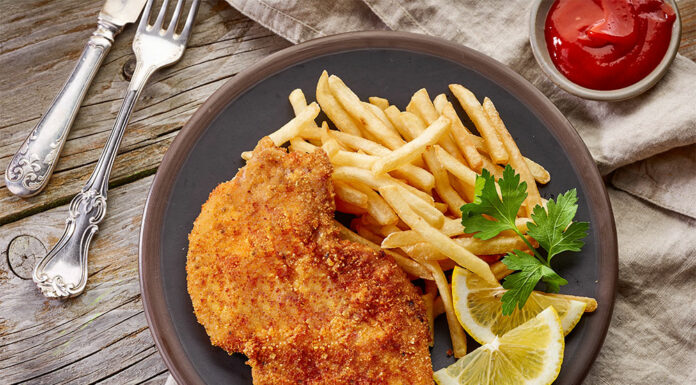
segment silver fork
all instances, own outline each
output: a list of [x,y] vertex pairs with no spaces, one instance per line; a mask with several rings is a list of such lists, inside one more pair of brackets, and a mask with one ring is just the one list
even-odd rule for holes
[[133,48],[137,61],[136,67],[108,140],[91,176],[80,192],[71,200],[65,232],[54,248],[34,267],[33,280],[45,296],[55,298],[66,298],[80,295],[85,289],[88,273],[87,262],[88,250],[91,239],[98,229],[98,225],[105,216],[109,176],[123,135],[138,97],[151,75],[160,68],[174,64],[182,57],[189,37],[199,4],[199,0],[193,1],[181,33],[175,33],[182,11],[184,0],[179,0],[166,30],[163,26],[169,0],[164,0],[157,18],[152,26],[148,21],[154,0],[148,0],[139,24],[133,43]]

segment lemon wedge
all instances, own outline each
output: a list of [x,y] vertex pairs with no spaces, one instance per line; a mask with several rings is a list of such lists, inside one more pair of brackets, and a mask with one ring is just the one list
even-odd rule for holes
[[564,337],[559,317],[554,308],[550,306],[531,319],[501,336],[495,338],[487,344],[483,345],[448,367],[435,372],[434,380],[440,385],[549,385],[556,379],[560,371],[564,349]]
[[522,309],[516,308],[511,315],[503,317],[501,299],[506,290],[499,286],[495,287],[465,269],[455,267],[452,277],[453,302],[456,314],[461,324],[474,339],[481,344],[486,344],[531,319],[548,307],[553,306],[560,318],[564,335],[568,334],[578,322],[583,314],[586,306],[585,302],[559,297],[536,291],[532,292]]

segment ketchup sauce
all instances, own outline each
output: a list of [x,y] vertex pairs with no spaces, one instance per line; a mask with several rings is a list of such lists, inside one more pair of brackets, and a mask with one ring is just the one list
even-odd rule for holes
[[545,25],[545,38],[551,58],[558,70],[571,81],[583,87],[599,90],[614,90],[634,84],[650,73],[662,61],[670,42],[673,24],[676,18],[675,11],[661,0],[557,0],[550,9]]

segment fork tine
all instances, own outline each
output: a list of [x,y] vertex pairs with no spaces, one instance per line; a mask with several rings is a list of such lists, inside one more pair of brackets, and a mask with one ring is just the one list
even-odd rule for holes
[[146,31],[145,30],[148,24],[148,21],[151,9],[153,2],[153,0],[148,0],[144,10],[143,11],[138,27],[138,32]]
[[198,0],[194,0],[189,11],[186,21],[186,23],[179,37],[180,40],[182,40],[185,45],[189,36],[196,16],[200,1]]
[[166,33],[170,35],[173,34],[176,28],[181,11],[183,6],[184,0],[178,0],[176,7],[171,20],[167,29]]
[[153,30],[158,31],[162,28],[169,1],[168,0],[164,0],[157,18],[152,28]]

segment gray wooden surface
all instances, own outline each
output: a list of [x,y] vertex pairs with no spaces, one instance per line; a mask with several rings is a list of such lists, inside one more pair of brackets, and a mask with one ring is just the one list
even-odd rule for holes
[[[167,370],[156,349],[146,323],[139,292],[137,258],[139,228],[147,191],[164,153],[182,126],[196,109],[227,80],[259,59],[288,46],[287,42],[245,17],[221,0],[207,0],[202,3],[190,45],[181,62],[155,76],[143,93],[124,138],[113,170],[107,216],[92,244],[89,262],[89,279],[85,294],[68,301],[48,300],[41,296],[30,279],[33,264],[57,241],[62,232],[67,209],[66,204],[86,180],[97,159],[111,127],[127,82],[128,68],[134,61],[130,45],[135,30],[131,25],[119,36],[85,99],[54,174],[46,190],[39,196],[24,200],[11,196],[0,180],[0,384],[30,383],[41,384],[75,383],[80,384],[164,384]],[[37,122],[66,78],[94,26],[102,0],[0,0],[0,170],[4,170],[10,158],[29,131]],[[685,26],[681,53],[696,60],[696,0],[681,0],[679,4]]]

